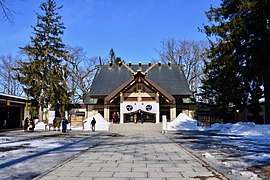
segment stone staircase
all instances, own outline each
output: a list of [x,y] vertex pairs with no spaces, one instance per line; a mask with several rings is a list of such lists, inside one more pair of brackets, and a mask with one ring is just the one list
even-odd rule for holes
[[160,131],[160,133],[162,129],[162,125],[161,123],[155,124],[157,123],[142,123],[144,124],[138,123],[137,124],[131,123],[125,123],[123,124],[111,124],[109,128],[109,131],[119,131],[117,132],[122,131]]

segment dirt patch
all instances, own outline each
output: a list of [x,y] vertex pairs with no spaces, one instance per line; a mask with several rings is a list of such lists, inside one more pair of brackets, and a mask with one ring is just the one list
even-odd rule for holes
[[24,144],[17,146],[4,147],[0,147],[0,152],[6,152],[20,149],[24,148],[28,148],[30,145],[31,144],[28,143]]
[[42,135],[42,137],[47,138],[80,138],[89,137],[89,134],[82,134],[84,133],[80,134],[66,133],[61,133],[57,134],[52,134]]
[[115,133],[114,134],[110,134],[107,136],[114,137],[124,137],[124,135],[119,134]]
[[263,166],[257,166],[248,168],[247,170],[254,172],[254,173],[259,175],[261,178],[266,179],[270,179],[270,165],[265,165]]
[[111,134],[107,134],[99,135],[99,137],[106,137],[104,138],[109,137],[124,137],[124,135],[116,133],[109,133]]
[[52,138],[56,137],[61,138],[70,137],[70,135],[68,134],[52,134],[48,135],[44,135],[41,137],[48,138]]

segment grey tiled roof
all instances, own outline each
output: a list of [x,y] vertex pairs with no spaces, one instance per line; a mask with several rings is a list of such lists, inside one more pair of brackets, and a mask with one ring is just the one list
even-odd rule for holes
[[[181,68],[177,65],[173,65],[169,66],[164,64],[160,66],[156,65],[149,70],[146,76],[153,81],[163,88],[172,95],[192,95],[188,85],[187,81]],[[132,72],[126,67],[122,65],[120,68],[118,65],[112,65],[112,67],[105,65],[99,67],[96,74],[92,84],[90,92],[90,96],[105,96],[111,93],[115,89],[126,81],[132,77]],[[144,73],[149,67],[148,65],[143,65],[140,67],[137,65],[131,65],[131,69],[136,72],[140,68]]]
[[147,76],[153,81],[169,92],[172,95],[192,95],[192,93],[189,88],[187,81],[183,72],[181,68],[177,65],[173,65],[169,66],[167,65],[163,65],[159,66],[157,65],[151,69],[148,73]]

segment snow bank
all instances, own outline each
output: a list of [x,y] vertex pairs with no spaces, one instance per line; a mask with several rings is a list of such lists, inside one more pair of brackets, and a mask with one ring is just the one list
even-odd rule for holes
[[193,119],[186,115],[182,113],[180,113],[172,122],[168,122],[167,126],[167,130],[200,130],[201,128],[197,126],[197,120]]
[[218,134],[238,135],[252,136],[265,135],[270,135],[270,125],[257,125],[251,122],[237,122],[239,123],[231,124],[232,123],[224,124],[213,124],[211,128],[207,128],[206,130],[217,130],[219,131]]
[[207,128],[203,127],[198,127],[197,124],[197,120],[193,119],[186,115],[182,113],[180,113],[172,122],[168,122],[167,125],[167,130],[214,130],[218,131],[218,134],[239,135],[250,136],[254,136],[269,135],[266,137],[269,137],[270,133],[270,125],[257,125],[251,122],[240,122],[233,124],[232,123],[222,124],[216,123]]
[[98,114],[94,116],[84,120],[83,122],[84,124],[84,129],[86,130],[90,130],[91,128],[91,122],[93,118],[94,117],[96,121],[96,123],[95,127],[97,131],[108,131],[109,129],[110,123],[106,120],[104,119],[100,113],[98,113]]
[[[94,117],[96,121],[96,130],[99,131],[108,131],[109,129],[109,127],[110,123],[104,119],[100,113],[98,113],[98,114],[87,119],[86,119],[83,121],[84,125],[84,130],[91,130],[91,122],[93,118]],[[42,122],[38,122],[35,126],[35,130],[45,130],[45,128],[46,124]],[[71,126],[71,129],[76,130],[83,130],[83,128],[81,127],[75,127]],[[70,129],[70,124],[68,124],[67,127],[67,129]]]
[[252,122],[237,122],[239,123],[231,124],[233,123],[221,124],[218,123],[211,125],[212,126],[205,129],[206,130],[214,130],[218,131],[218,134],[236,135],[251,136],[260,136],[264,135],[264,136],[266,139],[265,135],[269,135],[266,137],[269,137],[270,133],[270,125],[263,125],[257,124],[257,125]]

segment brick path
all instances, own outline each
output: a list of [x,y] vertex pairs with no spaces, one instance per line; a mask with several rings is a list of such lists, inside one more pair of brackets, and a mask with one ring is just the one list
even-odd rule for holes
[[121,125],[110,132],[106,135],[105,140],[97,146],[89,149],[85,152],[58,166],[57,168],[38,177],[35,179],[49,180],[58,179],[69,180],[83,179],[92,180],[108,180],[110,179],[115,180],[128,179],[126,180],[145,179],[165,180],[182,179],[227,179],[181,147],[159,131],[148,127],[147,124],[140,124],[140,130],[131,126],[126,125],[123,129],[119,128]]

